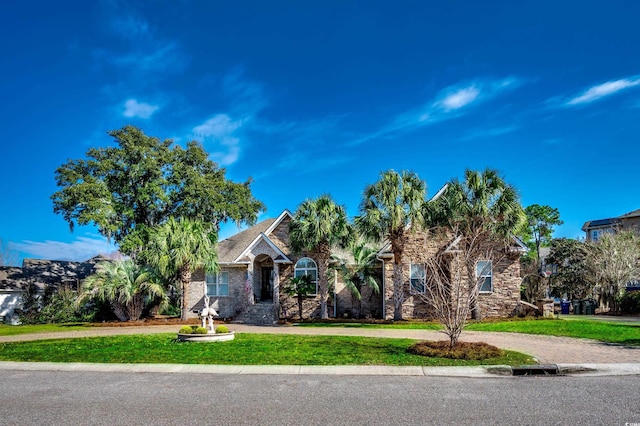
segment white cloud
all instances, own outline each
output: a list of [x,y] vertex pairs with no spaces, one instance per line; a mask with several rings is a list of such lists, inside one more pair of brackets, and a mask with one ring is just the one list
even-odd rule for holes
[[636,86],[640,84],[640,78],[626,78],[607,82],[591,87],[578,96],[575,97],[566,102],[566,106],[572,106],[586,104],[599,100],[605,97],[610,96],[626,89]]
[[43,242],[37,242],[28,240],[12,244],[15,249],[35,257],[52,260],[59,260],[82,261],[86,260],[100,254],[106,255],[117,251],[117,247],[107,242],[105,238],[96,236],[89,236],[87,237],[79,237],[74,241],[68,243],[66,242],[47,240]]
[[380,128],[358,138],[351,142],[350,146],[358,145],[375,138],[386,137],[398,132],[410,131],[428,125],[458,117],[464,114],[474,106],[494,98],[509,90],[513,90],[522,84],[522,80],[512,77],[497,80],[481,79],[468,83],[449,86],[440,91],[434,99],[417,108],[410,109],[399,114],[391,121]]
[[462,108],[474,102],[480,95],[480,90],[473,85],[471,86],[459,89],[447,95],[435,104],[439,106],[446,112]]
[[[226,166],[232,164],[238,160],[240,151],[240,139],[233,133],[242,127],[244,120],[233,120],[228,114],[217,114],[203,123],[193,128],[193,135],[195,139],[201,142],[206,146],[213,145],[212,159],[221,165]],[[224,147],[224,151],[219,149]]]
[[124,106],[123,117],[135,117],[139,118],[146,119],[150,118],[159,108],[159,106],[137,101],[134,99],[130,99],[125,102]]

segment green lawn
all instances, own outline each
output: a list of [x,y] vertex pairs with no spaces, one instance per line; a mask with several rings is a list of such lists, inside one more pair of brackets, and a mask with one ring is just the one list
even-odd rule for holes
[[[479,322],[470,322],[466,328],[468,330],[498,332],[511,332],[529,334],[535,334],[555,336],[562,336],[593,339],[604,342],[640,346],[640,325],[634,325],[574,319],[568,320],[544,319],[515,319],[511,320]],[[386,324],[329,323],[316,322],[312,323],[301,323],[296,326],[304,327],[347,327],[370,328],[422,329],[437,330],[441,329],[441,325],[431,322],[403,321],[398,323]]]
[[23,334],[71,331],[85,329],[93,326],[89,323],[76,323],[72,324],[50,324],[28,325],[24,325],[16,326],[12,325],[0,324],[0,336],[18,335]]
[[396,339],[341,336],[318,336],[276,335],[237,333],[234,341],[213,343],[177,342],[175,334],[161,334],[46,340],[9,343],[0,343],[0,360],[7,361],[50,362],[144,363],[217,364],[252,365],[380,365],[419,366],[504,365],[530,364],[534,362],[530,357],[516,352],[504,351],[503,356],[482,361],[453,360],[440,358],[428,358],[410,354],[405,351],[415,341],[411,339]]
[[600,322],[585,320],[560,320],[541,319],[537,320],[509,321],[479,323],[469,324],[468,330],[503,332],[513,332],[520,333],[571,337],[592,339],[604,342],[636,346],[640,346],[640,325],[635,325]]

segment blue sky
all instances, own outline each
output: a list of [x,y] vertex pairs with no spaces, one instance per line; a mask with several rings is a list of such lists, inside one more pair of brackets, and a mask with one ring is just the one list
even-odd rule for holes
[[[432,195],[449,179],[462,176],[465,169],[495,168],[519,190],[524,207],[534,203],[557,206],[565,223],[555,235],[578,238],[585,220],[616,216],[640,208],[638,169],[640,162],[640,58],[639,1],[547,1],[307,1],[136,1],[4,1],[0,7],[0,83],[2,128],[0,238],[22,257],[81,260],[112,249],[93,227],[77,227],[72,234],[61,217],[52,213],[51,193],[55,192],[54,170],[68,159],[83,158],[88,148],[113,144],[106,132],[132,123],[151,135],[181,143],[198,139],[234,181],[254,177],[253,192],[269,209],[261,218],[275,217],[286,207],[293,212],[302,200],[329,193],[355,216],[365,185],[375,182],[383,169],[414,170],[426,183]],[[238,230],[234,225],[222,229],[222,238]]]

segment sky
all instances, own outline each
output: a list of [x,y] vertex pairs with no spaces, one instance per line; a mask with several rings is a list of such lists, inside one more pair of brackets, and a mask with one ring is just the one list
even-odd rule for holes
[[[640,164],[640,26],[640,2],[630,1],[333,1],[55,1],[11,0],[0,3],[0,120],[3,137],[0,158],[0,239],[11,248],[18,264],[25,258],[81,260],[118,250],[92,226],[76,227],[72,233],[61,216],[54,214],[50,197],[57,189],[54,170],[70,159],[82,159],[89,148],[115,145],[107,132],[132,123],[149,135],[183,144],[197,139],[234,182],[253,178],[252,193],[268,207],[259,220],[278,216],[285,208],[293,212],[303,200],[329,194],[355,217],[364,189],[388,169],[414,171],[426,182],[430,196],[452,178],[461,178],[466,169],[495,169],[519,191],[523,206],[543,204],[558,208],[564,224],[556,229],[555,237],[582,237],[581,225],[588,220],[613,217],[640,208],[639,170]],[[232,223],[221,228],[221,239],[239,231]]]

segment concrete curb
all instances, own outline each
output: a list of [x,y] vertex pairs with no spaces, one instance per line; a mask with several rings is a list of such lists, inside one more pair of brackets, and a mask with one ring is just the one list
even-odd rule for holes
[[[511,367],[505,366],[441,367],[401,366],[299,366],[289,365],[273,366],[251,365],[202,365],[180,364],[122,364],[88,363],[18,362],[0,362],[0,370],[35,371],[98,372],[160,373],[207,374],[255,375],[330,375],[355,376],[406,376],[488,378],[513,377]],[[640,375],[640,363],[635,364],[558,364],[559,374],[565,376],[605,376]]]

